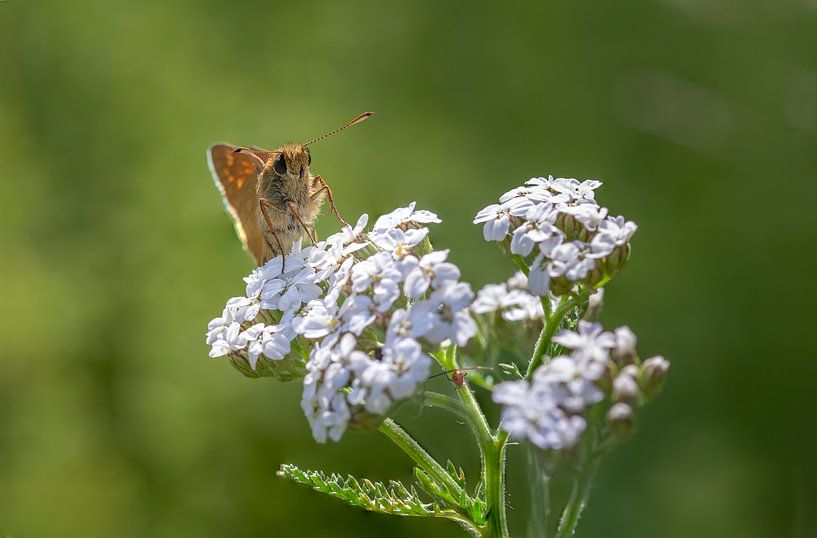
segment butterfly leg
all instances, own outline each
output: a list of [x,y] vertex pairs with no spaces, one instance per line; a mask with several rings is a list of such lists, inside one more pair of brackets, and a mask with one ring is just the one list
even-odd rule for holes
[[303,221],[300,215],[294,202],[290,201],[286,203],[290,212],[303,228],[314,245],[317,243],[317,238],[315,235],[314,230],[310,230]]
[[344,226],[350,226],[340,215],[336,207],[331,190],[325,180],[319,175],[315,176],[315,180],[323,186],[317,191],[311,195],[311,198],[314,199],[325,191],[330,204],[330,208],[333,213],[342,224]]
[[[272,235],[277,245],[277,249],[280,253],[282,257],[282,274],[285,270],[286,258],[285,252],[278,236],[275,232],[268,210],[270,207],[278,211],[283,211],[272,204],[267,198],[260,198],[259,205],[262,215],[267,225],[269,233]],[[276,250],[265,237],[268,245],[273,252]]]

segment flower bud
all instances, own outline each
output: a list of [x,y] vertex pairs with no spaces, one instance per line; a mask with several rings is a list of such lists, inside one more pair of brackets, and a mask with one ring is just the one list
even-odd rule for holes
[[557,218],[555,225],[564,232],[565,238],[566,241],[570,241],[578,238],[578,234],[584,229],[574,216],[567,213],[560,213]]
[[604,289],[600,288],[591,295],[588,299],[588,304],[587,309],[583,317],[583,319],[590,321],[596,321],[600,316],[603,304],[604,293]]
[[231,354],[229,357],[230,363],[245,376],[251,378],[270,377],[275,378],[282,382],[286,382],[302,379],[306,372],[303,358],[298,353],[291,353],[282,359],[278,360],[272,360],[262,355],[258,358],[254,370],[250,365],[245,352],[239,354]]
[[636,401],[640,393],[639,387],[634,376],[630,375],[629,372],[623,372],[614,379],[612,386],[612,393],[614,401],[623,402],[631,402]]
[[615,276],[622,271],[628,260],[630,253],[630,246],[628,242],[627,244],[620,245],[615,248],[611,254],[604,259],[604,264],[605,272],[611,277]]
[[589,287],[593,287],[597,285],[603,279],[605,275],[600,261],[597,261],[595,266],[592,270],[587,273],[587,275],[583,281],[584,284]]
[[648,359],[641,365],[640,380],[641,386],[644,393],[648,398],[652,398],[660,392],[670,364],[663,356],[655,356]]
[[572,290],[573,283],[564,276],[553,278],[550,281],[550,289],[551,293],[555,296],[560,296],[570,292],[571,288]]
[[372,431],[376,430],[386,417],[385,415],[379,415],[367,412],[361,407],[351,408],[351,416],[348,423],[349,430],[354,431]]
[[635,335],[629,327],[622,326],[615,329],[616,344],[612,351],[611,355],[616,362],[620,364],[633,364],[637,362],[638,356],[636,350],[636,344],[637,340]]
[[626,438],[632,433],[634,426],[634,420],[633,411],[629,404],[619,402],[613,405],[607,413],[607,419],[615,435],[622,439]]

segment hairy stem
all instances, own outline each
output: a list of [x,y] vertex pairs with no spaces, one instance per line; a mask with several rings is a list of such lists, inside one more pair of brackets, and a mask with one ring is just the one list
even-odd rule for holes
[[580,517],[585,506],[589,495],[591,483],[597,466],[597,461],[587,463],[579,471],[572,488],[570,496],[564,509],[560,520],[558,529],[556,534],[556,538],[568,538],[573,536]]
[[542,329],[531,358],[524,379],[529,380],[535,370],[541,363],[550,346],[552,338],[565,315],[574,305],[574,300],[568,299],[566,295],[562,299],[558,307],[548,319]]
[[[482,530],[484,537],[506,538],[508,535],[505,500],[505,450],[507,436],[494,436],[481,407],[467,383],[456,389],[457,396],[470,418],[468,419],[477,438],[480,450],[482,467],[482,483],[485,489],[485,497],[487,508],[487,524]],[[452,346],[443,350],[437,358],[445,369],[458,369],[459,365],[456,356],[456,348]]]
[[527,530],[529,538],[539,538],[547,536],[550,511],[549,478],[546,470],[538,458],[537,449],[528,444],[525,448],[529,481],[530,507]]

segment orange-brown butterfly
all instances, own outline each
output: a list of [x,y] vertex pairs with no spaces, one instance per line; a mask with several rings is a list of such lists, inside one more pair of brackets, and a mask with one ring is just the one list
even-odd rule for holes
[[216,143],[207,150],[208,164],[227,210],[234,220],[236,231],[244,247],[259,265],[276,256],[288,252],[293,241],[307,236],[316,243],[314,223],[324,199],[328,198],[331,210],[343,225],[347,224],[337,211],[331,191],[325,180],[311,171],[311,155],[307,146],[335,134],[372,116],[373,112],[365,112],[339,128],[303,144],[287,143],[272,151],[256,147],[239,147],[224,143]]

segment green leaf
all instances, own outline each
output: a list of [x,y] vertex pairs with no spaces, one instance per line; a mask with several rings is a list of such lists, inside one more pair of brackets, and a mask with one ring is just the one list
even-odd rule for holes
[[302,470],[292,464],[283,464],[280,469],[278,475],[310,487],[314,490],[328,495],[365,510],[394,515],[424,517],[450,517],[446,511],[441,511],[435,503],[424,503],[412,487],[411,491],[398,481],[390,481],[388,485],[366,479],[358,480],[351,476],[344,478],[336,474],[328,476],[320,471]]
[[514,380],[523,379],[523,375],[518,368],[516,364],[508,363],[499,363],[498,366],[503,375],[509,378]]

